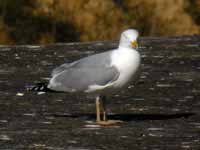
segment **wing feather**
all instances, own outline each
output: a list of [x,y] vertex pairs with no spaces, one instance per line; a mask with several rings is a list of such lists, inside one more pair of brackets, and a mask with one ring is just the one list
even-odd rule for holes
[[116,80],[119,76],[119,74],[118,70],[114,67],[91,67],[75,68],[71,67],[73,68],[69,68],[62,72],[61,72],[53,77],[50,81],[50,83],[48,86],[50,89],[58,91],[65,91],[69,92],[78,91],[84,91],[88,89],[90,85],[105,85]]

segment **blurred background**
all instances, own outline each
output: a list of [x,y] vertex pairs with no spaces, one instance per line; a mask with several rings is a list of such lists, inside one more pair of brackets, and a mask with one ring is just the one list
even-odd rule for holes
[[200,34],[200,0],[0,0],[0,44],[44,44],[58,42],[65,42],[105,40],[114,40],[119,39],[119,35],[124,29],[131,28],[135,28],[139,30],[142,36],[164,36],[187,35]]

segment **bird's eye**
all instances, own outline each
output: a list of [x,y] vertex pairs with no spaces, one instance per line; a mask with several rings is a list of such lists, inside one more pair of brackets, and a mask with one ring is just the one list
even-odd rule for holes
[[124,33],[124,37],[127,39],[130,39],[125,35]]

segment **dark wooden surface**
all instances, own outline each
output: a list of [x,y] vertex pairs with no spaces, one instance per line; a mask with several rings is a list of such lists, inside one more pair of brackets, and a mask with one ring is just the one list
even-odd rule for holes
[[87,95],[56,93],[40,93],[28,92],[23,88],[27,85],[30,85],[38,81],[45,81],[45,78],[49,77],[51,70],[64,62],[69,62],[82,57],[117,47],[117,42],[70,43],[68,44],[55,44],[43,46],[0,46],[0,149],[5,150],[19,149],[58,150],[110,150],[143,149],[141,150],[158,149],[189,149],[200,150],[200,36],[184,36],[186,37],[163,38],[141,38],[140,46],[140,50],[142,57],[142,68],[140,77],[135,85],[131,84],[128,88],[121,91],[113,95],[109,100],[109,105],[111,112],[108,118],[124,120],[124,124],[107,127],[102,127],[95,124],[95,116],[94,97]]

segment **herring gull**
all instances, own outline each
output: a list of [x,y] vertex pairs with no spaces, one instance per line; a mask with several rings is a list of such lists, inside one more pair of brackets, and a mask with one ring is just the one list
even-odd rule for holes
[[[122,32],[118,48],[105,52],[89,56],[78,60],[71,63],[66,63],[56,68],[52,71],[51,78],[47,85],[36,85],[31,89],[34,90],[41,91],[47,89],[55,91],[64,92],[70,92],[74,93],[78,92],[91,93],[95,93],[99,96],[96,97],[96,123],[102,125],[108,125],[121,122],[117,120],[107,120],[107,114],[105,104],[105,95],[111,91],[116,91],[121,88],[126,86],[133,79],[134,79],[138,72],[140,66],[141,58],[139,52],[137,51],[138,47],[138,40],[139,34],[137,30],[133,29],[129,29]],[[103,116],[101,119],[100,112],[100,107],[101,101],[103,108]]]

